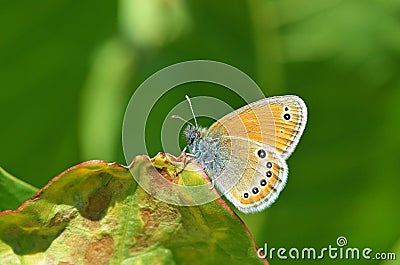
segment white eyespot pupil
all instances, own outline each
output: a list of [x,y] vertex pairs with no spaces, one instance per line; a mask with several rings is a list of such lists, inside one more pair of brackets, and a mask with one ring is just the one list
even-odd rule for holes
[[260,158],[265,158],[266,157],[266,153],[265,150],[261,149],[260,150],[259,149],[257,153]]

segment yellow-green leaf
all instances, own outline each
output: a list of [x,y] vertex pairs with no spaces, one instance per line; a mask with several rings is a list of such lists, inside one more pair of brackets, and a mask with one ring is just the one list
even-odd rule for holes
[[265,264],[266,260],[258,258],[253,240],[246,227],[233,211],[220,199],[198,206],[176,206],[158,200],[144,191],[135,181],[130,171],[140,172],[140,178],[151,178],[149,167],[154,165],[166,179],[176,181],[183,185],[204,184],[208,182],[204,172],[183,170],[179,161],[164,154],[160,154],[150,161],[147,157],[137,157],[130,167],[107,163],[103,161],[89,161],[68,169],[55,178],[38,193],[17,210],[0,212],[0,264],[178,264]]

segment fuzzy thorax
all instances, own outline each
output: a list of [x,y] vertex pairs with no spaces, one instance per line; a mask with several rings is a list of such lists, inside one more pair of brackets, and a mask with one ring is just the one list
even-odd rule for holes
[[209,177],[213,178],[221,173],[222,167],[223,169],[222,161],[226,161],[221,157],[224,154],[219,152],[221,143],[218,139],[208,136],[205,128],[197,127],[190,125],[185,128],[184,135],[188,143],[188,148],[189,153],[193,156],[195,161],[199,163],[205,170]]

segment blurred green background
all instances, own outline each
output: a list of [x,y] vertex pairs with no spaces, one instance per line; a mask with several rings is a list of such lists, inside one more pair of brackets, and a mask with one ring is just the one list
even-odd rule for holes
[[[243,217],[261,248],[267,242],[269,247],[326,247],[330,244],[336,247],[336,237],[346,236],[349,247],[370,247],[376,252],[397,252],[397,263],[368,260],[351,261],[345,260],[301,261],[270,259],[270,264],[400,264],[400,79],[400,0],[329,0],[222,1],[136,0],[106,1],[0,1],[0,109],[2,124],[0,132],[0,165],[14,175],[37,187],[43,186],[54,176],[72,165],[91,159],[101,159],[124,164],[121,141],[121,129],[124,110],[133,92],[150,75],[166,66],[186,60],[209,59],[231,64],[251,76],[263,90],[266,96],[296,94],[304,99],[309,109],[309,121],[297,150],[288,161],[290,172],[287,186],[276,203],[264,212]],[[149,151],[151,156],[161,150],[160,129],[167,112],[187,94],[191,96],[204,95],[220,98],[235,108],[242,106],[244,101],[225,89],[219,89],[207,84],[196,84],[189,86],[181,86],[166,94],[157,104],[151,114]],[[213,121],[203,120],[203,126]]]

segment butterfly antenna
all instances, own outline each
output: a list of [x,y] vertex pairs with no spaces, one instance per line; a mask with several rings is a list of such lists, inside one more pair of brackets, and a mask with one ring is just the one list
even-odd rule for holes
[[195,114],[194,113],[194,112],[191,102],[190,98],[186,95],[185,96],[189,104],[195,123],[197,129],[198,127],[198,125]]
[[178,115],[172,115],[171,118],[182,120],[183,122],[191,124],[193,127],[194,125],[192,123],[186,120],[180,116]]

